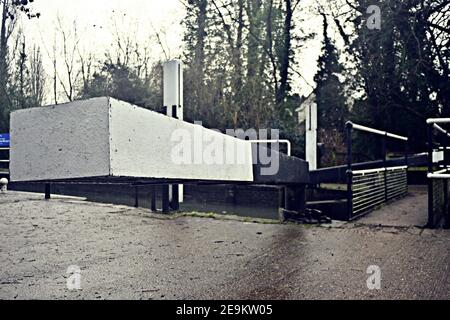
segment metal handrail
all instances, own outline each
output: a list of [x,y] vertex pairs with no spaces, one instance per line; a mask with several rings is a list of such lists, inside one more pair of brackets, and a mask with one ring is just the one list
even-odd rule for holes
[[450,118],[430,118],[432,119],[427,119],[427,124],[441,124],[450,123]]
[[351,172],[355,175],[361,175],[372,173],[378,173],[388,171],[405,170],[409,168],[406,166],[400,166],[398,167],[394,167],[380,168],[364,170],[355,171]]
[[432,124],[432,127],[436,130],[443,134],[448,136],[449,137],[450,137],[450,133],[446,130],[441,127],[437,124],[433,123],[435,124]]
[[290,141],[288,140],[249,140],[247,141],[253,144],[273,143],[279,143],[286,144],[287,146],[287,155],[290,156],[292,155],[292,145]]
[[406,141],[410,140],[408,139],[410,138],[406,137],[391,133],[384,131],[379,130],[364,126],[356,124],[350,121],[345,125],[350,126],[356,130],[362,131],[375,134],[389,137],[395,139]]

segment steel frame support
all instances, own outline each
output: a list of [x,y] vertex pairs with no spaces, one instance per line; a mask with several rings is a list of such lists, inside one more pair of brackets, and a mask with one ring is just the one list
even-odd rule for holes
[[152,186],[151,189],[151,211],[153,212],[157,212],[157,195],[156,190],[157,192],[157,186]]
[[51,198],[51,185],[50,183],[46,183],[45,186],[45,200],[50,200]]
[[135,208],[139,208],[139,187],[137,186],[135,186],[134,189],[135,202],[134,206]]
[[280,221],[284,222],[288,220],[301,222],[305,215],[306,211],[306,185],[292,185],[290,186],[286,186],[282,192],[283,196],[282,200],[283,204],[282,208],[280,211]]

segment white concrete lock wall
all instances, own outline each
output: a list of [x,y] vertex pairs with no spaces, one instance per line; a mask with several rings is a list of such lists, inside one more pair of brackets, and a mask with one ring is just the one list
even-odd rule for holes
[[101,176],[106,176],[110,174],[108,137],[109,133],[109,103],[107,98],[98,98],[85,101],[80,101],[54,106],[26,109],[13,112],[11,116],[11,131],[10,172],[12,181],[29,181],[79,178]]
[[[13,181],[31,181],[99,177],[105,176],[168,179],[239,181],[249,182],[253,181],[252,149],[249,143],[207,129],[109,98],[97,98],[63,105],[17,111],[11,115],[11,177]],[[226,141],[236,143],[243,152],[244,164],[175,164],[172,159],[172,149],[174,144],[171,140],[172,133],[178,128],[190,133],[194,137],[195,128],[208,138],[213,138],[225,145]]]

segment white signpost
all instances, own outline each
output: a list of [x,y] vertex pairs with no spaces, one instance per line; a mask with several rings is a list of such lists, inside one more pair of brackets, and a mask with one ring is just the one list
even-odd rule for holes
[[[183,63],[177,60],[173,60],[165,63],[163,68],[164,80],[164,86],[163,90],[164,98],[164,105],[168,116],[181,120],[183,120],[184,116],[183,102],[184,98],[183,93]],[[175,202],[183,203],[184,199],[184,189],[183,185],[169,185],[169,201],[173,203]],[[174,199],[178,194],[178,201]]]
[[310,170],[317,170],[317,149],[318,131],[317,133],[318,125],[318,119],[317,104],[314,100],[310,100],[306,106],[306,160],[309,164]]

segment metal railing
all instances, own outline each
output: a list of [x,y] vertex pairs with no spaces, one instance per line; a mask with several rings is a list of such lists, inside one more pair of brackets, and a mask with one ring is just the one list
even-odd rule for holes
[[287,155],[290,156],[292,155],[292,145],[290,141],[288,140],[247,140],[252,144],[277,144],[275,143],[282,144],[286,144],[287,146]]
[[[0,175],[9,175],[10,171],[9,170],[9,166],[10,160],[8,159],[0,159],[0,165],[8,164],[8,168],[4,168],[0,167]],[[10,148],[8,147],[0,147],[0,152],[9,152],[10,150]]]
[[352,127],[352,129],[361,131],[375,134],[388,137],[391,138],[406,141],[408,141],[408,138],[406,137],[394,134],[388,132],[375,129],[367,127],[350,122],[349,123],[348,121],[347,126],[351,125]]
[[408,166],[401,166],[403,167],[382,168],[369,170],[353,171],[352,178],[352,210],[353,218],[371,210],[391,200],[406,196],[408,192],[407,175]]
[[[442,118],[438,119],[427,119],[428,131],[428,175],[428,227],[433,228],[441,226],[443,220],[445,227],[450,228],[450,164],[449,154],[450,148],[450,131],[443,129],[441,125],[450,123],[450,118]],[[435,139],[435,133],[441,135],[440,139]]]
[[[407,195],[408,191],[407,176],[408,166],[408,144],[409,138],[391,133],[356,124],[352,122],[347,122],[346,126],[347,130],[347,194],[348,220],[352,220],[365,214],[375,208],[391,200]],[[366,170],[353,170],[353,133],[355,130],[378,135],[383,137],[383,159],[381,168]],[[387,151],[387,138],[403,141],[405,145],[404,160],[405,166],[388,168]]]

